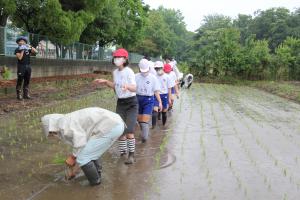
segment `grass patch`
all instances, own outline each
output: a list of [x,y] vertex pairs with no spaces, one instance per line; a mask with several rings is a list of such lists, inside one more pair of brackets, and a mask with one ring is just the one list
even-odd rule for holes
[[237,85],[244,86],[248,86],[257,88],[273,94],[284,98],[292,100],[298,103],[300,103],[300,82],[292,81],[255,81],[241,80],[231,77],[200,77],[202,78],[195,79],[199,82],[205,83],[224,84]]
[[253,81],[255,82],[250,82],[250,84],[249,85],[263,90],[282,97],[299,102],[300,104],[300,83],[292,82],[284,82],[266,81]]
[[52,161],[52,164],[62,165],[65,164],[65,159],[67,159],[63,157],[57,154],[57,156],[56,154]]

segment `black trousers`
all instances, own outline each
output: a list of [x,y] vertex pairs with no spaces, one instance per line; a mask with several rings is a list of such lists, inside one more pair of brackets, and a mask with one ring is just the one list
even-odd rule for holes
[[17,81],[16,90],[21,90],[22,85],[23,83],[23,88],[24,90],[29,88],[29,85],[31,77],[31,69],[30,65],[18,65],[17,77]]

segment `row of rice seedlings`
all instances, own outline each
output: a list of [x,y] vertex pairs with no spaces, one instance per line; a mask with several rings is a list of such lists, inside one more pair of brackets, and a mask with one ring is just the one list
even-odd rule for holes
[[[248,192],[248,188],[244,181],[242,180],[240,175],[234,166],[234,164],[232,160],[230,158],[229,151],[225,148],[223,138],[220,129],[219,122],[215,113],[213,104],[211,103],[213,102],[209,102],[211,111],[211,114],[214,120],[214,122],[216,126],[216,132],[218,140],[220,145],[223,150],[223,152],[225,160],[228,164],[228,166],[234,177],[237,183],[238,187],[242,192],[243,190],[243,194],[246,199],[249,199]],[[214,89],[215,91],[217,90],[215,89]]]
[[[247,115],[248,116],[252,119],[261,127],[265,126],[262,124],[262,120],[263,121],[276,129],[278,129],[272,123],[264,114],[260,114],[260,113],[253,111],[255,110],[246,109],[245,112]],[[288,135],[289,131],[285,130],[286,131],[278,131],[284,138],[293,144],[298,148],[300,148],[300,144],[299,142]],[[256,99],[257,99],[257,102],[261,102],[262,97],[260,97],[257,95],[250,95]],[[234,90],[235,94],[240,95],[242,95],[241,94],[240,90]],[[272,114],[274,115],[270,115],[274,117],[276,116],[280,116],[279,114],[277,115]],[[299,124],[295,121],[294,122],[295,124]],[[263,106],[260,107],[263,108]]]
[[[181,97],[180,105],[182,105],[183,101],[186,103],[188,102],[189,107],[190,106],[188,110],[185,111],[188,113],[189,113],[188,118],[188,119],[185,123],[185,125],[183,129],[183,139],[181,145],[181,146],[182,168],[180,174],[180,182],[181,186],[183,184],[183,180],[185,175],[185,168],[186,164],[183,158],[184,158],[185,149],[184,148],[185,146],[189,146],[186,144],[187,140],[188,125],[190,125],[187,122],[192,120],[193,112],[193,107],[191,107],[193,104],[191,96],[190,98],[191,94],[193,97],[193,93],[189,93],[188,96],[189,94],[188,98]],[[184,192],[183,188],[185,187],[180,187],[180,190],[182,199],[184,199]],[[189,91],[188,91],[186,92],[191,92]]]
[[[267,145],[261,142],[261,141],[249,125],[245,120],[243,116],[239,114],[239,116],[244,125],[245,125],[253,137],[254,137],[257,144],[258,145],[262,148],[270,159],[273,160],[274,166],[279,168],[281,171],[283,176],[289,180],[289,182],[296,185],[298,190],[300,190],[300,180],[297,180],[293,174],[291,170],[289,170],[287,166],[283,163],[278,160],[272,153]],[[248,113],[244,113],[248,116],[250,114]],[[241,91],[238,91],[238,95],[240,92]],[[254,117],[256,116],[252,116],[252,118]]]
[[[198,99],[198,101],[200,105],[201,125],[201,129],[199,130],[203,132],[201,133],[200,134],[199,142],[200,144],[200,149],[202,157],[201,157],[200,161],[200,165],[201,171],[203,171],[205,174],[205,179],[208,187],[210,198],[213,200],[217,199],[217,195],[216,195],[214,190],[212,186],[212,182],[213,180],[211,170],[208,166],[206,156],[206,147],[204,141],[204,116],[203,112],[204,112],[203,104],[201,99]],[[200,88],[204,88],[206,86],[204,86]],[[205,96],[206,94],[202,95]],[[205,89],[202,90],[205,91]]]
[[[299,181],[295,181],[292,174],[289,175],[289,172],[285,166],[279,162],[278,161],[272,154],[266,145],[265,145],[261,142],[259,138],[254,132],[245,120],[243,115],[239,113],[235,113],[236,117],[238,117],[243,125],[245,125],[249,131],[252,137],[256,143],[266,154],[272,161],[274,164],[274,166],[278,168],[282,173],[282,175],[288,179],[289,179],[290,183],[292,183],[296,185],[298,190],[299,190],[299,185],[300,187]],[[240,93],[240,90],[239,93],[234,94],[235,97],[239,97]],[[226,100],[228,105],[230,105],[231,101]],[[246,113],[246,115],[248,114],[250,113]]]
[[[260,175],[260,176],[263,180],[265,187],[266,185],[267,190],[272,191],[272,187],[271,180],[266,174],[262,173],[260,169],[257,165],[257,163],[255,159],[251,153],[250,154],[250,150],[247,146],[247,145],[238,132],[233,122],[233,118],[229,116],[227,112],[225,110],[225,103],[224,101],[220,101],[221,109],[225,117],[230,124],[232,128],[234,135],[238,140],[240,145],[248,159],[250,160],[250,162],[255,170],[256,170],[256,173]],[[224,89],[224,87],[220,87],[221,91],[225,90]],[[223,100],[225,99],[221,97]]]
[[[10,158],[14,159],[15,156],[20,157],[20,159],[24,158],[23,154],[28,151],[33,147],[42,143],[46,141],[43,133],[41,124],[40,119],[43,115],[53,113],[64,113],[76,110],[80,108],[87,107],[91,105],[101,105],[103,99],[107,99],[106,105],[112,104],[111,97],[110,93],[99,91],[97,91],[97,94],[88,95],[77,100],[68,99],[57,103],[39,108],[36,108],[23,113],[12,114],[7,117],[8,124],[2,129],[4,133],[9,138],[9,145],[12,147],[5,148],[8,153],[10,153]],[[3,152],[0,152],[0,160],[4,160],[7,158]],[[50,146],[46,147],[47,148],[51,146],[54,148],[60,144],[50,143]],[[44,163],[41,162],[37,165],[40,169],[44,167]],[[2,139],[6,141],[8,139]]]

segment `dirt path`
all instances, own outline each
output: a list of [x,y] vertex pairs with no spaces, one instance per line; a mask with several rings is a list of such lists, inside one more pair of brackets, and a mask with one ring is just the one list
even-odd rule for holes
[[[300,105],[270,94],[248,87],[224,85],[202,84],[194,84],[191,90],[184,90],[171,115],[168,127],[159,127],[152,133],[151,138],[147,144],[137,143],[137,163],[132,166],[125,166],[119,158],[115,145],[102,159],[104,174],[102,186],[92,188],[85,185],[85,180],[81,179],[68,184],[60,180],[54,182],[55,176],[48,169],[37,186],[33,186],[31,195],[27,195],[22,199],[35,199],[39,200],[58,199],[106,199],[110,200],[119,199],[169,199],[180,200],[184,199],[257,200],[298,200],[300,195],[300,124]],[[30,187],[22,187],[28,190]]]

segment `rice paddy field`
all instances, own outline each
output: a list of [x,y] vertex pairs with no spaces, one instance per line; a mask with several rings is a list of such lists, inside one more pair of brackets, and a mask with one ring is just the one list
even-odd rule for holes
[[103,180],[101,185],[97,187],[88,187],[85,178],[81,177],[70,182],[63,181],[63,168],[62,162],[69,153],[71,149],[64,144],[46,140],[40,122],[40,117],[49,113],[67,113],[84,107],[97,106],[111,110],[115,109],[116,100],[112,90],[101,88],[96,89],[89,86],[90,79],[85,82],[77,91],[65,94],[64,91],[71,91],[74,84],[65,85],[65,90],[56,92],[50,95],[46,91],[47,101],[42,99],[39,105],[33,101],[35,105],[17,110],[1,114],[0,132],[0,199],[35,199],[39,200],[62,199],[142,199],[161,199],[188,200],[192,199],[217,200],[298,200],[300,195],[300,105],[288,100],[251,87],[220,84],[194,84],[190,90],[181,90],[181,97],[175,101],[174,110],[169,113],[168,125],[164,127],[160,125],[152,131],[150,138],[145,145],[139,141],[139,131],[137,127],[137,162],[131,166],[126,166],[118,154],[117,145],[113,146],[101,159],[103,166]]

